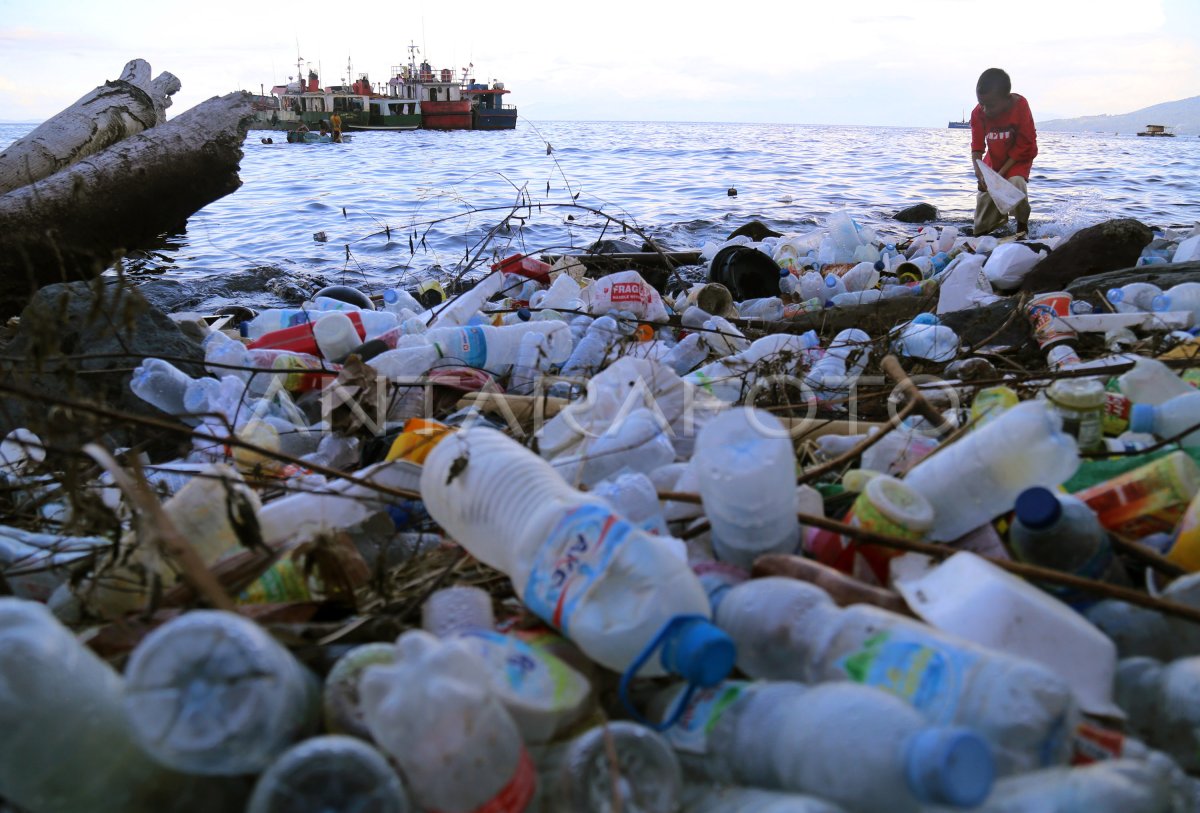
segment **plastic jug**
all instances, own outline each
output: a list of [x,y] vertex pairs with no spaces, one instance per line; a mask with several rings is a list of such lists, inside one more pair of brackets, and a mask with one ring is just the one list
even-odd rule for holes
[[1166,365],[1157,359],[1139,357],[1135,362],[1134,367],[1118,377],[1118,383],[1122,394],[1136,404],[1161,404],[1178,395],[1187,394],[1195,391]]
[[[895,697],[868,687],[842,683],[805,686],[797,683],[728,681],[694,695],[677,724],[665,733],[687,769],[714,781],[819,795],[852,810],[881,810],[916,813],[924,803],[967,808],[981,803],[991,789],[995,769],[990,748],[982,738],[967,729],[930,726],[917,712]],[[671,715],[671,706],[681,702],[681,689],[667,689],[655,702],[663,716]]]
[[490,687],[486,665],[459,640],[440,641],[424,631],[411,630],[397,640],[398,660],[392,665],[368,665],[360,681],[360,695],[366,723],[375,741],[401,768],[418,807],[437,811],[473,811],[491,804],[498,810],[523,810],[533,796],[536,780],[534,765],[514,722]]
[[613,511],[606,501],[572,489],[545,461],[499,432],[477,426],[444,439],[429,455],[421,475],[421,493],[429,513],[446,532],[478,559],[510,576],[517,594],[532,611],[579,646],[590,658],[611,669],[650,676],[676,673],[698,685],[713,685],[732,669],[732,642],[710,622],[707,598],[699,582],[673,546],[636,528]]
[[334,810],[368,810],[372,813],[410,813],[413,809],[402,781],[383,755],[370,745],[352,737],[332,735],[310,738],[286,751],[260,775],[245,813],[327,813]]
[[933,724],[966,726],[979,732],[992,744],[1001,775],[1067,761],[1070,749],[1069,736],[1078,713],[1072,689],[1064,680],[1040,664],[987,649],[914,620],[863,603],[839,609],[822,589],[806,582],[768,576],[735,586],[723,592],[715,611],[716,621],[736,642],[739,669],[752,678],[806,682],[851,681],[879,688],[905,700]]
[[926,498],[934,508],[935,516],[931,537],[938,541],[951,541],[1012,508],[1019,492],[1036,485],[1054,487],[1067,480],[1080,465],[1075,439],[1061,431],[1061,418],[1044,402],[1026,401],[1005,411],[993,420],[919,463],[906,474],[904,482]]

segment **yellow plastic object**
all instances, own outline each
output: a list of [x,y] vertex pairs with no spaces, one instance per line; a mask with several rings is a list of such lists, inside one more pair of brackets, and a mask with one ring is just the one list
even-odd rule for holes
[[423,464],[430,451],[448,434],[456,430],[439,422],[417,418],[412,418],[407,421],[402,432],[394,441],[385,458],[388,462],[400,459],[419,464]]

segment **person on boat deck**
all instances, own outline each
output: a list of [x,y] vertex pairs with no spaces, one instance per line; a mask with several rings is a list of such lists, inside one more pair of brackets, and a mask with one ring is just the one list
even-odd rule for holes
[[1027,185],[1032,162],[1038,153],[1035,125],[1027,100],[1023,96],[1011,92],[1011,79],[1003,69],[989,68],[982,73],[977,81],[976,96],[979,103],[973,110],[970,119],[972,135],[971,154],[973,168],[978,181],[973,233],[980,237],[1007,224],[1008,216],[999,210],[987,192],[982,173],[976,162],[980,159],[989,167],[1018,187],[1026,196],[1012,211],[1018,233],[1027,231],[1030,214]]
[[329,133],[329,126],[326,120],[322,119],[319,124],[320,131],[319,132],[320,136],[327,136]]
[[332,140],[335,142],[341,142],[342,138],[342,121],[340,115],[335,111],[331,116],[330,120],[332,133]]

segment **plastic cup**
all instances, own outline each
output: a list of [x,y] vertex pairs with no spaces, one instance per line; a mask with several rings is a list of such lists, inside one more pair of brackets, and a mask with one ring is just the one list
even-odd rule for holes
[[1059,318],[1071,315],[1072,294],[1065,292],[1052,292],[1042,294],[1032,299],[1027,306],[1027,315],[1033,327],[1035,338],[1043,351],[1062,342],[1074,341],[1077,337],[1077,332]]

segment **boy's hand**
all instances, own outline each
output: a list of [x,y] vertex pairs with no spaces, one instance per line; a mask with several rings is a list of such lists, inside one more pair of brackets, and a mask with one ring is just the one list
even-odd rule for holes
[[977,187],[978,191],[983,192],[987,192],[986,184],[981,176],[977,176]]

